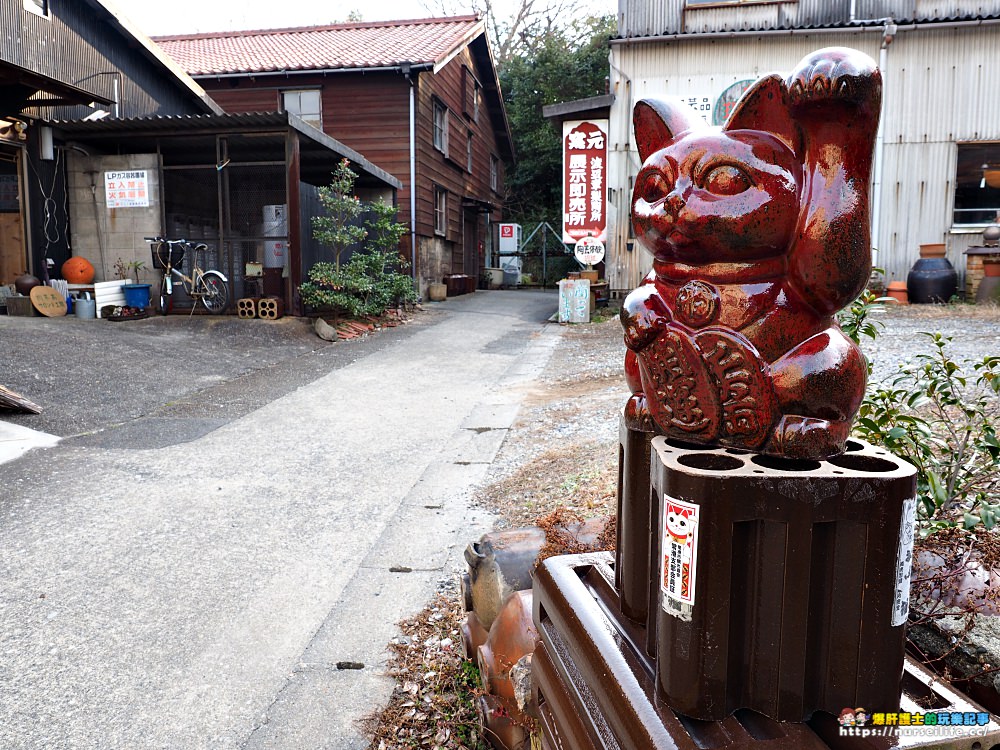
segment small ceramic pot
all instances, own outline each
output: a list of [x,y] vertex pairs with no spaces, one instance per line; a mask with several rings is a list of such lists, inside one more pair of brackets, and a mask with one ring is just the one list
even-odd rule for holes
[[894,299],[897,304],[908,304],[908,295],[906,283],[901,281],[894,281],[889,283],[886,292],[886,296]]

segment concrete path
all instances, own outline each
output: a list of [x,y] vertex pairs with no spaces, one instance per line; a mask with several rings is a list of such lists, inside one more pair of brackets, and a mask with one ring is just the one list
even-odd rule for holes
[[[442,581],[452,578],[463,546],[489,526],[490,518],[468,506],[468,495],[498,451],[524,393],[546,364],[561,329],[543,322],[556,308],[553,294],[480,293],[447,301],[443,319],[188,442],[138,451],[67,441],[0,465],[0,748],[365,748],[354,722],[385,699],[392,685],[380,672],[395,622],[417,611]],[[336,663],[362,662],[363,670],[337,670]]]

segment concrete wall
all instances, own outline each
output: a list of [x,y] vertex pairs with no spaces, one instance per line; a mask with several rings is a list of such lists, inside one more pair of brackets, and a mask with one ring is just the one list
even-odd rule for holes
[[[161,187],[159,179],[158,158],[155,154],[85,157],[75,153],[70,155],[67,164],[69,191],[70,236],[73,255],[85,257],[95,268],[97,282],[118,279],[114,267],[118,258],[127,263],[139,260],[146,265],[136,281],[150,283],[155,281],[156,272],[152,268],[150,249],[143,237],[161,235]],[[148,178],[149,207],[108,208],[106,204],[105,172],[126,170],[146,170]]]
[[452,273],[452,256],[454,243],[444,241],[439,237],[430,238],[418,236],[418,281],[419,289],[418,293],[426,299],[428,285],[432,283],[442,283],[446,274]]

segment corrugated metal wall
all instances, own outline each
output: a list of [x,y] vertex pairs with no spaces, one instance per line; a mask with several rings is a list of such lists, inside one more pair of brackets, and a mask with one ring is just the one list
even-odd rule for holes
[[[851,20],[852,0],[798,0],[794,2],[757,2],[753,0],[743,3],[733,0],[721,0],[717,7],[685,7],[685,0],[619,0],[619,35],[624,38],[684,33],[697,33],[752,29],[773,29],[811,28],[848,24]],[[995,0],[854,0],[854,20],[865,20],[891,17],[898,22],[957,19],[987,16],[1000,14],[1000,3]]]
[[[986,25],[976,28],[965,28],[901,31],[888,49],[885,76],[885,143],[880,234],[872,241],[877,250],[875,262],[896,279],[903,279],[918,256],[920,243],[947,242],[951,261],[962,274],[965,266],[964,249],[982,239],[978,229],[951,226],[958,141],[1000,141],[1000,97],[996,96],[996,81],[1000,79],[1000,25]],[[631,109],[636,101],[646,96],[683,95],[702,90],[714,98],[727,84],[775,70],[790,71],[804,55],[820,47],[842,45],[856,48],[879,60],[880,30],[771,36],[740,35],[735,37],[661,42],[616,43],[612,48],[612,91],[617,97],[611,112],[610,194],[618,216],[628,217],[631,182],[639,167],[638,155],[631,147]],[[637,246],[629,250],[629,223],[623,219],[613,228],[607,273],[613,290],[633,288],[650,268],[651,257]]]
[[[100,14],[80,0],[50,0],[50,17],[46,18],[25,10],[23,0],[0,0],[0,59],[108,98],[112,98],[115,71],[121,73],[120,100],[122,104],[120,116],[124,118],[148,114],[170,114],[201,113],[205,108],[194,104],[195,95],[185,89],[161,68],[155,66]],[[72,119],[85,116],[93,111],[86,107],[62,108],[29,112],[52,119]]]

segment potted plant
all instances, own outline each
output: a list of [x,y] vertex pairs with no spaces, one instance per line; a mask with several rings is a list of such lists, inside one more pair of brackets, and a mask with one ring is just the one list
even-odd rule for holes
[[123,284],[122,288],[127,306],[144,309],[150,306],[150,284],[138,283],[141,275],[145,268],[145,263],[140,260],[125,261],[120,257],[113,266],[120,280],[131,282],[133,273],[137,282]]

